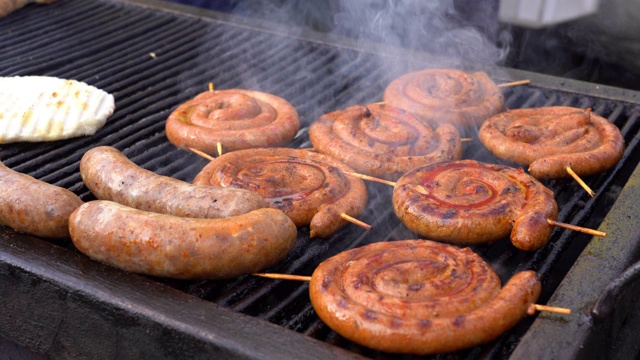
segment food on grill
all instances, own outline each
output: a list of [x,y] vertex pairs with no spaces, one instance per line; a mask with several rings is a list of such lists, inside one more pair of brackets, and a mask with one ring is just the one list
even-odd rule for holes
[[0,143],[51,141],[94,134],[99,129],[104,126],[107,119],[115,110],[114,97],[104,91],[82,82],[43,76],[27,76],[25,77],[0,77]]
[[180,148],[187,149],[191,148],[199,150],[211,155],[218,154],[218,144],[226,152],[250,148],[286,146],[295,136],[300,127],[299,117],[295,108],[283,98],[270,94],[256,91],[236,89],[203,92],[180,106],[171,113],[166,122],[166,135],[170,142]]
[[286,256],[295,244],[297,233],[295,225],[284,213],[276,209],[264,208],[233,217],[218,219],[189,218],[143,211],[105,200],[89,201],[72,213],[69,222],[69,229],[72,241],[81,252],[93,259],[127,271],[160,277],[183,279],[216,279],[231,278],[252,273],[276,263]]
[[412,112],[422,119],[436,126],[440,124],[451,124],[460,129],[475,128],[491,116],[503,110],[504,104],[504,98],[500,90],[485,72],[468,73],[463,71],[451,69],[426,69],[403,75],[391,82],[385,90],[383,98],[385,103]]
[[227,153],[210,162],[194,179],[194,184],[241,188],[256,192],[268,201],[271,207],[282,210],[300,227],[310,226],[310,237],[328,237],[348,223],[343,219],[342,214],[355,218],[362,214],[367,204],[367,195],[366,188],[362,180],[344,174],[355,171],[330,156],[305,150],[286,148],[264,148],[243,150]]
[[198,218],[221,218],[240,215],[252,210],[269,207],[268,203],[256,193],[247,190],[231,188],[221,188],[209,186],[197,186],[171,177],[158,175],[151,171],[141,168],[116,149],[108,146],[100,146],[87,151],[82,158],[80,164],[80,173],[85,184],[98,199],[112,201],[141,210],[179,216]]
[[0,225],[8,226],[20,232],[46,238],[69,238],[68,222],[71,213],[83,203],[81,199],[69,190],[42,181],[25,174],[17,172],[0,163]]
[[406,111],[383,104],[371,104],[363,106],[353,106],[323,115],[310,126],[309,133],[310,140],[317,151],[337,158],[360,173],[390,180],[395,180],[411,169],[425,164],[443,161],[457,160],[461,158],[462,150],[459,134],[455,127],[447,124],[440,125],[434,132],[432,127],[422,122]]
[[523,165],[529,165],[528,172],[538,179],[570,177],[566,167],[569,167],[579,176],[587,176],[604,171],[614,166],[622,157],[625,147],[624,140],[618,128],[608,120],[589,110],[562,106],[510,110],[496,115],[487,120],[480,129],[479,138],[486,147],[499,158]]
[[30,3],[49,4],[54,2],[58,0],[0,0],[0,17],[5,16],[21,8]]
[[483,163],[472,160],[437,163],[414,169],[399,179],[394,189],[392,201],[395,213],[410,230],[430,239],[462,245],[469,245],[493,242],[509,235],[514,246],[522,250],[537,250],[546,244],[553,229],[547,220],[556,220],[558,213],[557,205],[552,192],[537,180],[520,169],[515,169],[507,166]]
[[375,243],[343,252],[322,262],[313,273],[309,287],[312,305],[320,318],[332,329],[347,339],[376,350],[395,353],[429,354],[454,351],[467,348],[494,340],[526,316],[530,306],[538,300],[541,286],[537,274],[531,270],[515,274],[502,289],[498,276],[490,266],[468,248],[464,249],[427,240],[403,240],[401,241]]

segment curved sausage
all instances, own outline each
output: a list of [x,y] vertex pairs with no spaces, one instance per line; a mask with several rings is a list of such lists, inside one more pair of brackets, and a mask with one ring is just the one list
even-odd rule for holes
[[305,150],[286,148],[266,148],[241,150],[225,154],[211,161],[194,179],[194,184],[241,188],[256,192],[268,201],[271,207],[284,211],[294,222],[297,226],[310,226],[310,237],[328,237],[348,223],[340,217],[342,213],[355,217],[360,216],[364,210],[368,201],[366,187],[361,179],[346,175],[354,170],[335,159],[329,156]]
[[17,231],[45,238],[69,238],[68,223],[70,214],[84,202],[69,190],[50,184],[13,170],[0,163],[0,224],[11,227]]
[[72,213],[69,223],[71,238],[76,247],[83,253],[96,260],[127,271],[159,277],[183,279],[224,279],[252,273],[274,264],[286,256],[295,244],[298,229],[282,211],[268,208],[255,210],[242,215],[221,219],[208,219],[188,218],[142,211],[104,200],[89,201]]
[[427,240],[402,240],[400,241],[375,243],[343,252],[322,262],[313,273],[309,287],[311,302],[318,316],[332,329],[347,339],[376,350],[395,353],[430,354],[460,350],[491,341],[505,332],[526,316],[530,305],[537,301],[541,288],[537,274],[531,270],[515,274],[501,290],[498,277],[490,266],[468,248],[464,249]]
[[323,115],[309,127],[309,136],[315,150],[340,160],[360,173],[389,180],[396,180],[406,172],[419,166],[441,161],[459,160],[462,155],[460,136],[455,127],[444,123],[435,130],[406,111],[383,104],[370,104],[362,106],[353,106]]
[[124,205],[142,210],[178,216],[201,218],[221,218],[239,215],[255,209],[269,207],[268,203],[260,196],[247,190],[206,186],[198,186],[173,178],[159,175],[138,166],[115,148],[107,146],[100,146],[87,151],[82,158],[80,164],[80,172],[84,183],[97,198],[103,200],[110,200]]
[[414,169],[398,180],[394,189],[392,199],[395,213],[410,230],[430,239],[464,245],[468,245],[493,242],[511,234],[511,240],[514,246],[520,249],[529,251],[539,249],[548,242],[553,226],[548,224],[547,219],[556,221],[558,213],[557,204],[552,192],[537,180],[520,169],[515,169],[507,166],[483,163],[472,160],[438,163]]
[[625,149],[624,139],[616,126],[606,119],[590,111],[571,107],[556,106],[550,107],[512,110],[493,116],[483,124],[479,131],[479,137],[485,147],[501,159],[529,166],[528,170],[531,175],[539,179],[562,178],[570,176],[565,169],[569,166],[577,174],[581,176],[593,175],[611,168],[621,159]]
[[204,92],[181,105],[171,113],[166,122],[166,135],[170,142],[182,149],[194,148],[212,155],[217,155],[217,143],[221,144],[224,152],[250,148],[283,146],[288,144],[295,136],[300,127],[299,116],[295,108],[286,100],[277,96],[262,92],[238,89],[231,89]]
[[415,114],[420,118],[432,124],[451,124],[460,129],[475,128],[491,116],[503,110],[504,106],[504,96],[495,83],[483,72],[468,73],[463,71],[451,69],[426,69],[403,75],[391,82],[384,91],[383,99],[386,104],[404,109]]

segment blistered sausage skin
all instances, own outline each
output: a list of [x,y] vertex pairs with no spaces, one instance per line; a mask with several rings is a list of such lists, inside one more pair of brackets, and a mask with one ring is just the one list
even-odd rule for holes
[[437,163],[415,169],[401,177],[395,186],[392,199],[395,213],[410,230],[430,239],[463,245],[469,245],[494,242],[510,234],[511,241],[516,248],[529,251],[538,249],[547,244],[553,228],[546,220],[557,220],[558,210],[553,193],[537,180],[522,170],[500,165],[483,163],[472,160]]
[[376,350],[394,353],[431,354],[460,350],[491,341],[505,332],[526,316],[529,308],[539,297],[541,285],[536,273],[528,270],[515,274],[501,290],[499,278],[490,266],[470,250],[426,240],[400,240],[402,241],[376,243],[343,252],[322,262],[313,273],[309,287],[311,303],[319,317],[332,329],[346,338]]
[[240,150],[225,154],[211,161],[194,179],[194,184],[228,187],[234,187],[255,191],[268,201],[271,207],[284,211],[294,222],[297,226],[310,226],[310,237],[327,237],[346,225],[347,221],[342,219],[341,214],[345,214],[356,218],[362,214],[368,201],[366,186],[362,180],[348,175],[354,170],[330,156],[305,150],[286,148],[265,148]]
[[242,215],[220,219],[210,219],[188,218],[142,211],[106,200],[88,201],[71,214],[69,228],[72,241],[81,252],[95,260],[127,271],[159,277],[183,279],[224,279],[252,273],[276,263],[286,256],[296,242],[297,229],[291,220],[281,211],[268,208],[254,210]]
[[479,130],[479,138],[486,147],[499,158],[528,166],[528,173],[539,179],[548,179],[565,178],[570,176],[565,168],[570,167],[579,176],[589,176],[612,168],[621,159],[625,148],[624,139],[616,126],[605,118],[588,110],[562,106],[548,107],[510,110],[496,115],[487,120]]
[[46,238],[69,238],[68,223],[70,214],[84,202],[69,190],[50,184],[13,170],[0,163],[0,225],[8,226],[20,232]]
[[243,189],[223,188],[208,186],[198,186],[166,176],[162,176],[140,167],[127,158],[124,154],[112,147],[106,146],[100,146],[87,151],[82,158],[80,164],[80,172],[84,183],[99,200],[110,200],[128,206],[142,210],[172,215],[199,218],[221,218],[239,215],[260,208],[265,208],[270,205],[261,197],[255,193]]
[[442,161],[459,160],[463,154],[459,133],[454,126],[446,124],[434,128],[418,119],[409,112],[384,104],[367,104],[369,105],[354,106],[324,114],[309,127],[309,138],[316,150],[340,160],[360,173],[389,180],[396,180],[407,171],[422,165]]

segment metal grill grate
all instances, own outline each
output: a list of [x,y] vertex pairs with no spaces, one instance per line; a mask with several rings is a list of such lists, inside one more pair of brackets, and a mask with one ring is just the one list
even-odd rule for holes
[[[167,141],[164,132],[164,121],[173,109],[214,83],[216,88],[244,88],[270,92],[289,100],[301,114],[302,128],[291,147],[309,147],[307,128],[320,114],[351,105],[380,101],[383,89],[390,80],[405,72],[433,65],[427,57],[408,57],[404,59],[337,43],[304,37],[256,28],[209,13],[201,17],[191,13],[114,1],[65,0],[45,7],[33,5],[0,20],[0,76],[45,75],[81,80],[115,94],[116,112],[95,136],[40,144],[13,144],[0,146],[0,157],[7,166],[48,182],[68,188],[86,200],[93,199],[78,174],[78,163],[84,151],[99,145],[114,145],[141,167],[190,182],[207,162],[197,156],[177,149]],[[506,107],[511,108],[562,105],[589,108],[606,117],[621,129],[627,143],[627,149],[623,159],[614,170],[589,179],[589,184],[600,195],[593,200],[573,182],[564,180],[545,182],[556,194],[560,210],[559,221],[597,229],[640,160],[636,156],[639,108],[634,102],[585,94],[578,88],[564,90],[535,84],[530,86],[505,89]],[[309,301],[306,284],[244,277],[233,280],[188,282],[163,279],[142,279],[161,286],[160,290],[171,288],[237,313],[260,319],[300,334],[318,351],[313,338],[330,345],[328,351],[334,355],[362,355],[384,359],[390,355],[376,353],[345,340],[326,327],[317,317]],[[415,238],[394,215],[391,206],[391,189],[380,184],[369,184],[370,204],[362,220],[374,226],[370,233],[356,227],[347,227],[327,240],[309,240],[308,229],[300,229],[297,245],[285,260],[268,270],[308,276],[321,261],[341,251],[372,242]],[[534,253],[519,252],[506,241],[474,248],[497,270],[503,282],[520,269],[536,269],[544,279],[541,303],[547,301],[590,240],[589,236],[565,230],[555,229],[549,246]],[[507,358],[534,319],[530,317],[493,343],[454,354],[452,358]],[[464,157],[489,162],[502,163],[477,143],[466,146]],[[170,297],[163,313],[150,315],[151,320],[164,324],[158,317],[178,314],[183,304],[171,302]],[[61,243],[63,256],[80,256],[70,242]],[[498,80],[507,80],[506,72],[499,69],[487,69]],[[2,234],[8,241],[21,238],[9,231]],[[108,301],[103,293],[92,293],[97,301]],[[38,343],[39,351],[57,351]],[[224,344],[216,344],[213,349],[229,351]],[[260,354],[236,349],[236,354]],[[206,342],[220,341],[205,334]],[[286,351],[280,343],[273,352]],[[176,350],[167,350],[163,354],[170,357]],[[87,261],[88,265],[102,270],[97,264]],[[334,353],[334,347],[349,351]],[[138,277],[122,273],[122,278]]]

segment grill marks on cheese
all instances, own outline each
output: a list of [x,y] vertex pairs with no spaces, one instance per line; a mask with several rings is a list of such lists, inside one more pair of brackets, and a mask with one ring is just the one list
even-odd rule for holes
[[0,78],[0,126],[0,143],[51,141],[93,134],[104,125],[107,119],[115,109],[114,97],[104,91],[79,81],[40,76],[28,76],[26,77],[10,77]]

